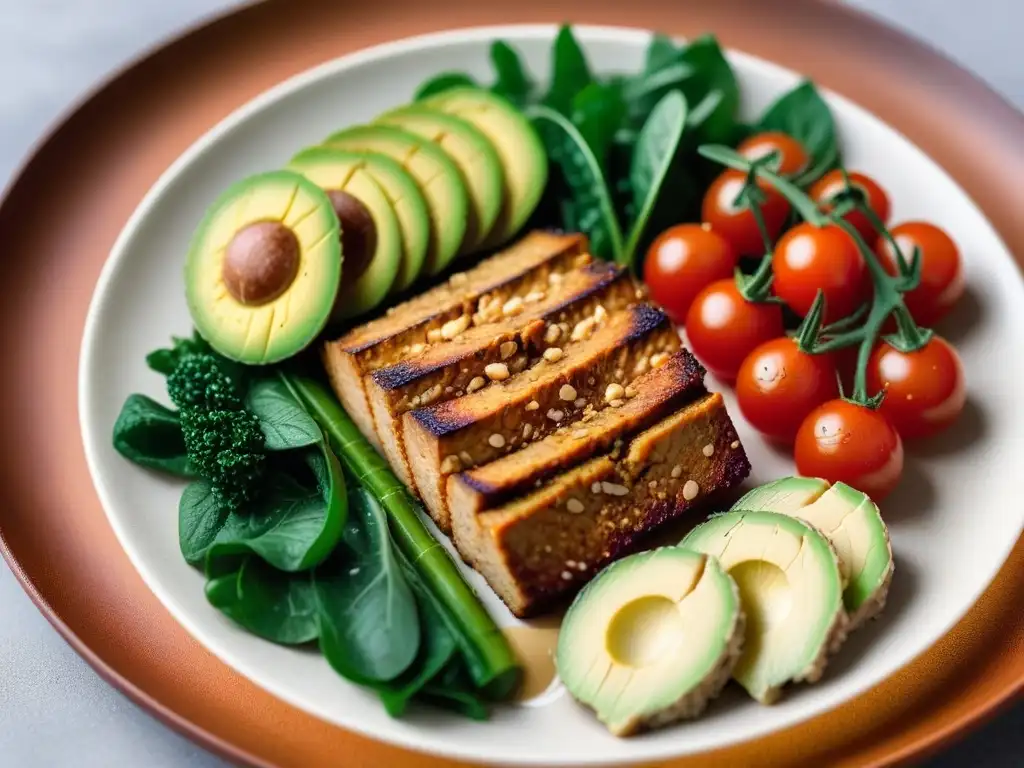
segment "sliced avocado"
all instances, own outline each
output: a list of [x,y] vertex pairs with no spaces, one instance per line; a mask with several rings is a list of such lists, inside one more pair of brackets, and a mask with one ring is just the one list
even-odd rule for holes
[[699,714],[728,681],[742,644],[744,619],[737,588],[715,559],[674,547],[661,548],[628,556],[607,567],[576,596],[563,621],[556,650],[556,668],[565,687],[578,701],[591,708],[614,735],[625,736]]
[[[402,259],[390,294],[397,294],[410,287],[419,275],[426,257],[430,238],[430,222],[426,201],[415,180],[397,161],[385,155],[371,152],[360,152],[362,167],[382,189],[397,217],[402,237]],[[305,149],[292,158],[290,166],[295,167],[319,164],[338,150],[318,146]]]
[[372,125],[354,127],[331,135],[322,144],[327,147],[358,152],[375,152],[394,158],[415,179],[426,201],[430,226],[430,239],[423,269],[425,275],[434,275],[442,272],[460,250],[466,230],[468,213],[468,194],[457,166],[441,148],[420,136],[393,126]]
[[285,170],[253,175],[234,184],[214,201],[192,237],[185,266],[186,299],[197,331],[221,354],[246,364],[274,363],[298,353],[316,338],[330,317],[339,289],[342,261],[339,225],[331,200],[321,188],[298,173]]
[[694,529],[681,543],[681,547],[718,557],[723,567],[737,583],[747,623],[743,652],[732,674],[755,700],[767,705],[777,701],[783,685],[790,681],[816,682],[823,674],[828,656],[844,640],[847,620],[842,601],[843,584],[836,555],[826,538],[814,528],[795,518],[769,512],[736,511],[714,516]]
[[888,531],[877,507],[868,496],[839,481],[830,487],[827,481],[815,478],[787,477],[754,489],[737,502],[735,509],[765,510],[794,516],[806,521],[823,533],[830,541],[838,554],[841,572],[846,585],[843,595],[845,607],[850,616],[850,630],[877,615],[884,608],[894,567],[892,552]]
[[374,123],[393,125],[425,138],[438,146],[449,155],[460,171],[469,196],[467,228],[459,254],[464,255],[474,252],[491,231],[499,215],[503,200],[504,172],[495,148],[473,125],[464,120],[422,105],[411,105],[388,112],[376,119]]
[[402,260],[402,236],[397,216],[382,188],[365,168],[362,155],[335,150],[323,150],[315,154],[308,154],[292,160],[288,168],[302,174],[327,192],[340,223],[344,270],[332,318],[337,319],[358,316],[376,307],[386,298],[397,276]]
[[460,87],[444,91],[420,103],[457,116],[473,124],[494,146],[503,166],[505,182],[503,206],[493,230],[482,245],[485,248],[497,247],[515,235],[530,217],[540,200],[547,183],[548,170],[547,157],[540,139],[532,125],[515,107],[501,97],[481,89],[469,87]]

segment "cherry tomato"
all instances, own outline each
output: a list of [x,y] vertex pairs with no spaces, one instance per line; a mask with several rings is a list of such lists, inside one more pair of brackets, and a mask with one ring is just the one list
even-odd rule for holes
[[706,224],[681,224],[667,229],[656,238],[649,248],[644,264],[644,279],[650,290],[651,297],[662,306],[675,322],[682,323],[695,296],[705,287],[714,281],[732,276],[739,259],[728,241]]
[[[890,203],[887,193],[872,179],[863,173],[849,172],[848,176],[853,187],[860,192],[868,206],[883,223],[887,222],[890,211]],[[813,185],[809,192],[811,198],[827,211],[831,208],[834,198],[847,190],[842,174],[838,169],[826,174]],[[843,218],[855,227],[868,244],[873,244],[878,236],[878,232],[867,217],[860,210],[854,210],[847,213]]]
[[[921,279],[919,286],[904,295],[904,301],[914,319],[921,325],[930,327],[947,314],[964,292],[964,279],[959,251],[955,243],[946,232],[931,223],[913,221],[901,224],[889,230],[908,264],[912,257],[916,246],[920,251]],[[897,274],[896,255],[887,240],[880,237],[875,248],[882,264],[891,275]]]
[[[738,200],[746,178],[744,173],[731,169],[723,172],[708,188],[702,203],[702,218],[717,232],[730,242],[738,255],[764,255],[765,247],[753,214],[743,201]],[[758,183],[766,198],[759,207],[768,233],[773,242],[781,231],[789,215],[791,205],[775,190],[766,183]]]
[[745,357],[758,345],[770,339],[783,335],[784,329],[781,307],[773,303],[755,303],[747,301],[738,290],[733,278],[715,281],[701,291],[691,305],[686,318],[686,331],[691,349],[707,369],[726,382],[734,380]]
[[779,442],[792,443],[803,419],[816,407],[829,400],[839,397],[834,358],[829,354],[813,355],[802,351],[794,338],[780,337],[761,344],[747,356],[740,367],[735,386],[739,408],[748,422],[769,439]]
[[750,160],[758,160],[774,151],[779,153],[779,159],[769,166],[778,174],[789,177],[796,175],[805,169],[809,161],[809,157],[803,146],[795,139],[787,134],[780,131],[767,131],[752,135],[739,144],[736,152]]
[[886,389],[886,394],[879,409],[890,421],[905,439],[930,436],[949,426],[960,415],[966,400],[966,389],[963,365],[956,350],[943,338],[934,334],[925,346],[913,352],[903,353],[885,342],[880,342],[873,351],[867,371],[867,382],[870,394]]
[[843,482],[869,495],[877,502],[893,489],[902,475],[904,454],[900,435],[884,415],[875,410],[841,399],[835,399],[824,403],[809,414],[800,425],[795,441],[794,456],[799,474],[810,477],[820,477],[833,482]]
[[772,260],[775,293],[792,309],[803,317],[810,310],[819,289],[823,290],[825,301],[824,322],[829,323],[851,314],[866,300],[868,284],[866,268],[862,257],[852,237],[838,225],[830,224],[820,228],[806,222],[797,225],[785,233],[776,246]]

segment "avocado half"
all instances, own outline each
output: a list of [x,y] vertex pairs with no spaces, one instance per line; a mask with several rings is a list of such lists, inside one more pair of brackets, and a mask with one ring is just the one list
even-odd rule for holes
[[817,682],[823,674],[829,657],[846,639],[847,619],[842,600],[843,584],[837,556],[826,538],[814,528],[797,518],[770,512],[735,511],[715,516],[693,529],[681,543],[681,547],[717,557],[739,588],[740,598],[747,621],[743,651],[732,676],[754,699],[765,705],[777,701],[785,684],[791,681]]
[[388,295],[398,274],[403,256],[401,231],[396,213],[383,189],[366,169],[364,159],[358,154],[333,149],[298,156],[291,161],[289,168],[303,175],[326,191],[339,220],[344,269],[332,319],[341,319],[360,315],[378,306]]
[[430,237],[423,269],[425,275],[435,275],[444,270],[460,250],[466,231],[469,201],[467,190],[457,167],[450,157],[439,147],[421,136],[390,125],[364,125],[347,129],[331,135],[322,142],[322,146],[353,152],[374,152],[394,158],[414,178],[425,200],[430,222]]
[[342,259],[338,220],[328,193],[298,173],[284,170],[256,174],[233,184],[213,202],[192,237],[185,265],[186,300],[196,329],[219,353],[247,364],[268,364],[290,357],[311,344],[329,320],[338,294],[342,270]]
[[468,194],[469,205],[466,231],[459,255],[471,254],[478,248],[492,230],[502,207],[504,182],[504,172],[497,152],[484,135],[469,122],[426,106],[415,104],[390,111],[375,119],[374,123],[395,126],[420,136],[436,145],[446,152],[458,168]]
[[539,202],[547,184],[548,170],[547,156],[538,134],[528,120],[508,101],[486,90],[470,87],[459,87],[443,91],[418,103],[458,117],[472,124],[489,140],[496,150],[504,170],[504,191],[502,208],[492,231],[482,244],[483,248],[497,247],[515,235],[529,219]]
[[808,522],[828,538],[838,554],[840,568],[846,587],[843,593],[844,604],[849,616],[851,630],[877,615],[884,609],[894,569],[894,564],[889,533],[876,504],[865,494],[841,482],[830,485],[828,481],[818,478],[786,477],[751,490],[734,505],[734,509],[765,510],[790,515]]
[[556,650],[556,667],[561,680],[574,699],[591,708],[614,735],[625,736],[684,718],[697,716],[725,685],[740,654],[745,622],[736,585],[713,557],[677,548],[661,548],[625,557],[606,568],[577,595],[564,618]]

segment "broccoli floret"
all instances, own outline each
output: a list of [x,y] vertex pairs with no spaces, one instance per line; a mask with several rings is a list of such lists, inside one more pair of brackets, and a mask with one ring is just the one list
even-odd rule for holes
[[256,416],[247,410],[237,385],[217,356],[206,353],[184,355],[167,379],[168,394],[180,411],[182,430],[189,463],[202,476],[209,480],[215,493],[228,508],[235,509],[256,496],[265,465],[265,439]]

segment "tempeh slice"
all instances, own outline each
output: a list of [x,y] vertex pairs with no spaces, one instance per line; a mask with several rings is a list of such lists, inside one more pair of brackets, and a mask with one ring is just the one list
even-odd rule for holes
[[648,304],[635,304],[612,315],[588,337],[574,341],[556,325],[547,326],[557,354],[534,358],[527,369],[505,381],[493,382],[468,395],[411,411],[403,416],[402,427],[406,452],[419,495],[442,531],[451,530],[446,491],[447,475],[484,464],[548,435],[564,424],[589,418],[605,407],[621,406],[625,400],[624,388],[641,372],[664,361],[682,346],[678,334],[664,312]]

